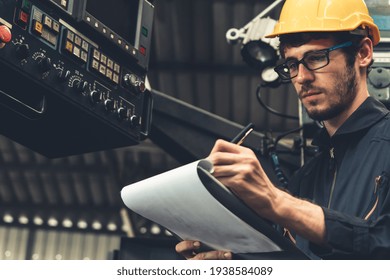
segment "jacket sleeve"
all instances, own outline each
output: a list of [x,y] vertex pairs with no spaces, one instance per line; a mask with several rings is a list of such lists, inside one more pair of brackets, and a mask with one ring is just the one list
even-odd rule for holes
[[326,241],[324,247],[310,243],[310,249],[316,254],[325,259],[390,259],[390,195],[388,189],[388,179],[386,185],[386,191],[378,203],[378,208],[374,211],[376,212],[371,219],[363,219],[347,215],[331,209],[322,207],[325,217],[326,233]]

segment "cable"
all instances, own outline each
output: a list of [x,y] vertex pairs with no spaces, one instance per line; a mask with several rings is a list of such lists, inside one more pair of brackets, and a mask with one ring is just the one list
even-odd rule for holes
[[281,187],[286,188],[287,188],[288,184],[288,180],[283,171],[281,168],[276,150],[275,144],[272,141],[268,146],[268,156],[270,157],[272,166],[274,170],[275,174],[277,178],[281,184]]
[[278,155],[277,146],[279,141],[284,137],[292,133],[298,132],[304,128],[300,127],[286,132],[282,134],[275,138],[275,141],[271,141],[268,145],[267,149],[268,151],[268,156],[270,157],[272,166],[274,170],[275,174],[277,178],[281,184],[281,187],[286,188],[287,188],[288,184],[288,180],[281,167],[279,162]]
[[299,120],[299,117],[295,116],[293,116],[281,113],[270,107],[263,102],[260,95],[261,95],[260,90],[263,84],[259,83],[256,90],[256,97],[261,106],[267,110],[269,112],[278,116],[291,119],[298,120]]
[[277,137],[275,139],[275,149],[277,146],[279,141],[283,138],[290,134],[298,132],[302,130],[303,128],[303,126],[301,126],[301,127],[293,129],[281,134]]
[[[284,137],[292,133],[298,132],[302,130],[304,126],[297,128],[293,129],[281,134],[275,138],[275,141],[271,141],[268,145],[267,149],[268,151],[268,156],[270,157],[272,166],[274,170],[276,176],[278,180],[283,188],[287,188],[288,184],[288,180],[281,167],[279,161],[277,153],[277,146],[280,140]],[[256,90],[256,97],[261,106],[267,111],[271,113],[280,117],[292,119],[299,120],[299,117],[285,114],[281,113],[270,107],[263,102],[261,98],[261,94],[260,90],[263,86],[263,83],[259,83]]]

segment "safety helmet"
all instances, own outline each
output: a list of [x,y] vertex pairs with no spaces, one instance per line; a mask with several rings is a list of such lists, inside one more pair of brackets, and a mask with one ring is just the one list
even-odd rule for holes
[[380,39],[379,29],[369,14],[367,6],[363,0],[286,0],[282,9],[279,20],[274,27],[274,32],[264,37],[271,38],[284,34],[307,32],[326,32],[353,31],[359,28],[368,29],[369,35],[372,39],[374,45],[378,44]]

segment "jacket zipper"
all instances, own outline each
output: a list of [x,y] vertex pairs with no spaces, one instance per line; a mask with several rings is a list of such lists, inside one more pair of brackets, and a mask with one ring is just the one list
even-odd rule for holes
[[377,195],[377,192],[380,184],[382,180],[382,176],[378,176],[375,178],[375,182],[374,195],[376,195],[375,203],[374,204],[370,211],[368,212],[364,218],[364,220],[368,220],[375,210],[378,204],[379,200],[379,195]]
[[[337,166],[335,166],[335,170],[334,171],[332,183],[330,192],[329,199],[327,207],[330,208],[331,203],[335,186],[337,174]],[[329,151],[331,159],[333,160],[335,159],[334,154],[334,148],[332,147]]]

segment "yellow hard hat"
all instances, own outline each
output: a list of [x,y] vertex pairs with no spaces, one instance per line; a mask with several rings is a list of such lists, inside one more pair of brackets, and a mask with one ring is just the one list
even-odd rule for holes
[[374,45],[378,44],[380,39],[380,33],[378,28],[369,14],[367,6],[363,0],[286,0],[282,9],[279,20],[274,27],[274,32],[264,37],[271,38],[284,34],[307,32],[327,32],[350,31],[356,30],[358,27],[369,30],[369,35],[372,39]]

